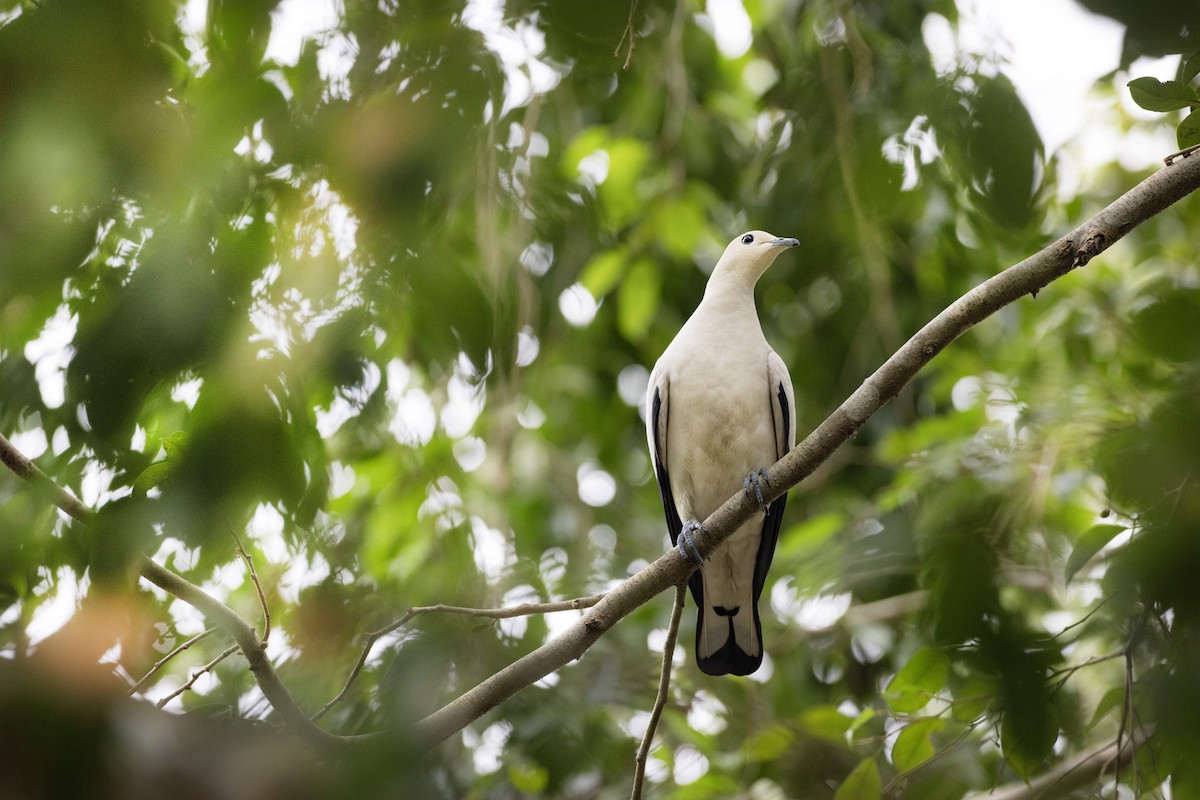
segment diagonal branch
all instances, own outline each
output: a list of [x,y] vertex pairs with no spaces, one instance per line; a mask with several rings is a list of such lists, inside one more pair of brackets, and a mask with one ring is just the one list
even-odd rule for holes
[[209,662],[196,670],[190,678],[174,691],[160,699],[156,704],[157,708],[162,709],[174,699],[189,691],[202,676],[211,672],[223,661],[238,651],[237,644],[227,648]]
[[217,628],[209,628],[188,639],[171,650],[151,667],[149,671],[128,690],[128,694],[132,696],[144,689],[163,667],[172,659],[179,654],[195,645],[215,632]]
[[990,791],[971,794],[965,800],[1046,800],[1067,795],[1073,791],[1093,783],[1101,776],[1125,763],[1133,762],[1136,751],[1148,741],[1154,731],[1147,729],[1139,729],[1123,741],[1113,742],[1084,751],[1043,774],[1028,781],[1017,781],[996,787]]
[[[1081,226],[1035,254],[968,291],[915,334],[799,445],[768,470],[769,490],[764,492],[765,503],[773,501],[816,470],[933,358],[966,331],[1005,306],[1037,291],[1098,255],[1143,222],[1200,188],[1200,156],[1178,158],[1134,187]],[[556,637],[489,678],[418,723],[418,735],[431,748],[522,689],[581,656],[613,625],[649,599],[686,579],[693,569],[673,549],[608,593],[595,607]],[[696,543],[705,558],[757,511],[757,502],[739,492],[702,523],[707,534]]]
[[[371,736],[339,736],[325,731],[312,722],[296,702],[278,676],[253,626],[231,608],[176,573],[158,564],[144,555],[139,554],[134,558],[139,574],[149,582],[198,609],[208,620],[231,635],[244,655],[260,689],[283,721],[291,730],[315,748],[326,752],[336,752],[355,742]],[[36,492],[43,494],[61,510],[88,527],[94,527],[96,512],[52,480],[0,434],[0,461],[19,477],[33,486]]]

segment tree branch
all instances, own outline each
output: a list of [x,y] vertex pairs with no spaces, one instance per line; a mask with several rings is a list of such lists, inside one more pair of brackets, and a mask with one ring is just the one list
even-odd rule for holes
[[238,651],[238,645],[232,645],[226,649],[212,660],[195,671],[187,681],[174,691],[160,699],[156,704],[157,708],[162,709],[172,700],[182,695],[191,689],[199,678],[215,669],[217,665]]
[[1146,742],[1153,732],[1149,730],[1138,730],[1128,738],[1087,750],[1047,772],[1029,781],[1017,781],[999,786],[988,792],[975,793],[967,796],[964,800],[1047,800],[1062,796],[1093,782],[1108,771],[1132,760],[1137,748]]
[[175,647],[152,666],[148,672],[129,689],[128,695],[135,695],[147,686],[157,673],[172,659],[176,656],[212,634],[218,629],[209,628],[204,631],[192,637]]
[[[141,576],[158,587],[198,609],[210,621],[231,635],[241,650],[256,681],[275,711],[291,730],[315,748],[327,752],[338,752],[347,745],[372,736],[337,736],[316,726],[300,708],[280,679],[253,627],[231,608],[177,574],[139,553],[135,557],[135,563]],[[0,434],[0,461],[19,477],[47,496],[59,509],[88,527],[94,527],[96,513],[66,490],[59,486]]]
[[[1200,188],[1200,157],[1181,157],[1141,182],[1079,227],[1047,247],[968,291],[915,334],[802,442],[768,470],[764,501],[770,503],[811,474],[941,351],[977,323],[1026,295],[1034,295],[1048,284],[1086,263],[1145,221]],[[657,594],[685,580],[695,568],[672,549],[607,594],[596,606],[555,638],[489,678],[418,723],[416,734],[431,748],[526,687],[580,656],[615,623]],[[738,492],[703,522],[707,536],[698,537],[697,546],[705,558],[757,511],[757,502]]]

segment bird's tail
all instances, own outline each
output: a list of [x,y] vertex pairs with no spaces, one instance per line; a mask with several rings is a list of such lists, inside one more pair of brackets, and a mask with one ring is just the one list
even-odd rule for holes
[[712,675],[748,675],[757,670],[762,661],[761,626],[756,602],[752,601],[737,607],[718,606],[706,601],[697,615],[696,652],[697,663],[703,672]]

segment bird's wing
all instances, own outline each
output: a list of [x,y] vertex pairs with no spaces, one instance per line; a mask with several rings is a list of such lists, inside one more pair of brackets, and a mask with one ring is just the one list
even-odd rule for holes
[[[655,475],[660,491],[667,527],[672,545],[676,545],[682,528],[682,523],[674,497],[667,465],[667,436],[670,413],[670,382],[661,361],[651,374],[647,392],[647,435]],[[703,589],[701,571],[695,571],[688,582],[696,604],[703,609]]]
[[669,379],[656,367],[651,377],[647,393],[647,437],[656,479],[658,483],[672,544],[675,544],[682,525],[671,488],[670,478],[667,468],[667,435],[669,416]]
[[[771,351],[768,356],[768,399],[774,423],[776,447],[775,459],[782,458],[795,444],[795,412],[793,387],[786,365],[775,352]],[[756,604],[763,590],[766,576],[772,560],[785,508],[787,495],[785,494],[770,504],[764,521],[755,570],[753,587]]]
[[774,416],[776,436],[776,459],[781,458],[795,446],[795,408],[793,387],[788,370],[782,359],[774,351],[770,351],[768,357],[768,378],[772,412]]

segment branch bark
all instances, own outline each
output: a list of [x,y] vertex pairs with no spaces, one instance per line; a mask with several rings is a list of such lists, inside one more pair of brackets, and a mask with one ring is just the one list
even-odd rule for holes
[[[769,485],[763,499],[769,504],[816,470],[932,359],[966,331],[1000,309],[1026,295],[1032,295],[1074,269],[1083,266],[1143,222],[1200,188],[1200,156],[1183,157],[1157,171],[1083,224],[1044,249],[973,288],[926,324],[877,370],[814,431],[767,471]],[[418,723],[417,738],[431,748],[531,684],[582,655],[613,625],[651,598],[685,580],[695,568],[672,549],[614,589],[578,621],[549,642],[490,677]],[[696,542],[705,559],[757,511],[757,503],[738,492],[702,523],[707,534]]]

